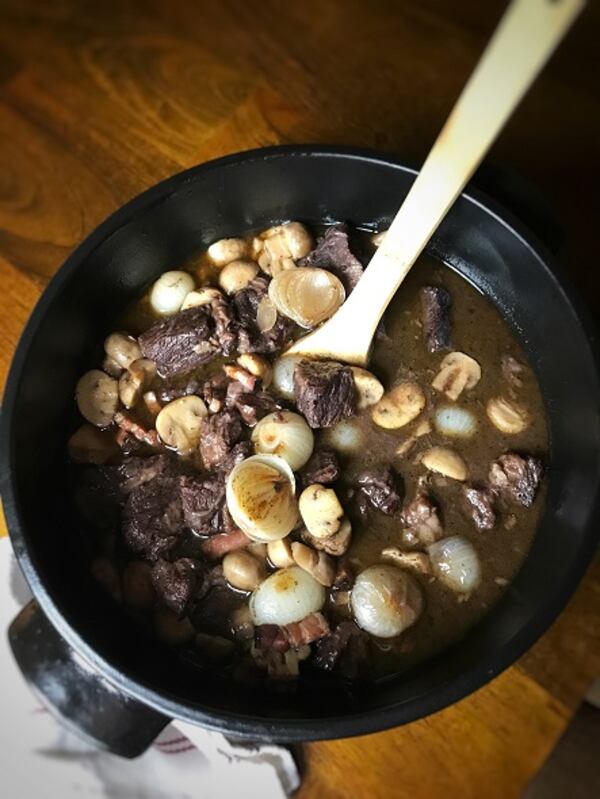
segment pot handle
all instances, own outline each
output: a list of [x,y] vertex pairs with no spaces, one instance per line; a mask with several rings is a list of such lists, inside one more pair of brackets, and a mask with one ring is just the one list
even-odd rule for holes
[[98,747],[125,758],[133,758],[142,754],[169,722],[168,718],[120,691],[102,676],[62,638],[48,620],[35,601],[31,601],[12,622],[8,634],[11,649],[21,671],[35,692],[50,712],[68,729]]

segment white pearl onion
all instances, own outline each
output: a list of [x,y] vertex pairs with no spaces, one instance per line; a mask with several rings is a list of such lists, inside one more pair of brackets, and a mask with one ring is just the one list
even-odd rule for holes
[[277,411],[268,415],[258,422],[252,433],[252,440],[258,453],[277,455],[285,459],[295,472],[307,462],[311,455],[314,447],[314,434],[302,416],[289,411]]
[[302,360],[302,356],[288,355],[284,355],[275,361],[273,368],[273,386],[276,392],[282,397],[289,400],[294,399],[294,371],[298,362]]
[[367,568],[357,576],[352,590],[351,601],[352,612],[358,625],[367,632],[381,638],[390,638],[398,635],[414,623],[422,612],[423,600],[420,588],[412,577],[396,567],[388,565],[376,565]]
[[167,271],[153,284],[150,294],[150,302],[154,311],[162,315],[171,315],[177,313],[181,308],[186,296],[195,288],[193,279],[190,274],[182,271]]
[[312,613],[319,611],[324,605],[326,596],[324,587],[317,582],[309,573],[295,566],[277,571],[261,583],[259,587],[254,591],[249,603],[253,622],[258,625],[265,624],[284,625],[300,621]]
[[481,569],[478,554],[470,541],[461,536],[452,536],[441,540],[431,545],[427,549],[434,573],[439,580],[450,589],[460,593],[469,593],[477,587],[481,578]]

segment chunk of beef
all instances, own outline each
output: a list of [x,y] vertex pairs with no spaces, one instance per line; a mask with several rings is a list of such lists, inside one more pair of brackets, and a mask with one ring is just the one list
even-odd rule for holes
[[121,494],[125,496],[143,484],[160,477],[173,478],[177,473],[177,466],[173,459],[168,454],[159,454],[147,458],[132,456],[124,459],[117,470]]
[[142,483],[130,492],[125,503],[123,514],[123,533],[126,544],[132,551],[143,554],[147,559],[153,561],[171,550],[175,545],[183,529],[182,503],[177,478],[161,476]]
[[338,665],[348,679],[355,679],[363,674],[366,670],[369,658],[368,643],[367,635],[352,621],[341,621],[331,633],[320,640],[315,649],[315,653],[312,662],[315,667],[328,671],[333,671]]
[[277,313],[275,323],[269,330],[261,331],[257,323],[257,315],[259,306],[262,300],[268,297],[268,289],[269,281],[261,275],[253,279],[247,287],[235,293],[233,297],[233,302],[238,322],[238,350],[242,353],[269,353],[281,350],[288,339],[292,328],[292,322]]
[[165,605],[180,616],[185,611],[197,590],[202,584],[204,577],[204,570],[202,565],[199,561],[189,558],[180,558],[172,563],[161,558],[154,565],[152,569],[152,582],[157,595]]
[[202,420],[201,427],[200,451],[204,465],[209,470],[220,466],[230,453],[233,447],[239,440],[242,434],[242,424],[240,415],[235,409],[227,409],[206,417]]
[[254,454],[254,447],[250,441],[241,441],[233,446],[233,447],[219,465],[219,470],[225,479],[237,464]]
[[421,300],[423,331],[428,351],[433,353],[450,347],[451,337],[451,324],[450,320],[451,298],[446,288],[427,286],[422,288],[420,292]]
[[280,626],[272,624],[264,624],[256,627],[254,641],[256,647],[260,650],[264,652],[271,650],[279,652],[285,652],[290,648],[290,644],[285,634],[284,630]]
[[492,488],[502,495],[525,507],[530,507],[534,500],[543,472],[543,467],[540,459],[528,455],[522,456],[514,452],[510,452],[501,456],[491,466],[489,474],[489,481]]
[[246,425],[253,428],[261,418],[277,410],[279,406],[273,396],[267,392],[263,391],[254,393],[246,392],[238,393],[235,398],[234,403],[242,418]]
[[183,519],[187,527],[200,535],[214,535],[221,532],[224,527],[224,520],[223,513],[225,498],[225,483],[221,475],[215,474],[193,476],[181,476],[180,485]]
[[167,403],[184,396],[199,394],[201,389],[201,382],[195,375],[187,375],[182,379],[174,379],[159,386],[156,392],[157,399],[162,403]]
[[324,449],[315,451],[303,469],[301,480],[304,487],[315,483],[326,485],[333,483],[340,477],[340,467],[337,455],[333,450]]
[[494,527],[496,520],[495,504],[496,498],[494,491],[487,486],[462,486],[462,492],[464,499],[464,507],[467,513],[472,519],[476,527],[481,531],[490,530]]
[[[388,515],[395,513],[401,508],[402,500],[399,485],[399,477],[390,466],[385,466],[366,469],[359,475],[358,480],[359,489],[358,494],[367,499],[371,507]],[[364,510],[364,504],[359,502],[359,509]]]
[[231,355],[237,347],[238,341],[238,326],[234,311],[226,297],[222,295],[217,295],[212,298],[208,304],[215,326],[215,336],[218,342],[222,354],[227,357]]
[[229,381],[224,374],[218,373],[204,382],[202,389],[202,394],[208,408],[211,413],[216,413],[223,409],[225,405]]
[[309,644],[329,634],[330,630],[329,625],[323,614],[319,612],[315,612],[310,614],[299,622],[287,624],[283,628],[284,633],[291,647],[296,648]]
[[354,572],[347,558],[342,557],[337,561],[336,568],[336,572],[332,586],[332,591],[350,591],[354,585],[355,577]]
[[436,506],[420,485],[415,496],[402,511],[402,523],[408,527],[411,534],[411,542],[423,546],[429,546],[443,537],[443,527]]
[[230,619],[237,608],[243,603],[241,596],[226,585],[214,584],[205,595],[195,601],[190,613],[190,617],[193,623],[199,630],[227,637],[231,635],[231,626]]
[[303,529],[300,535],[306,544],[317,550],[323,551],[332,556],[338,557],[346,553],[351,543],[352,531],[350,523],[344,523],[338,532],[325,538],[319,538],[312,535],[307,530]]
[[294,371],[294,394],[297,406],[312,428],[321,428],[330,427],[355,413],[356,406],[356,392],[353,376],[350,367],[329,361],[311,361],[303,360],[298,363]]
[[349,242],[348,229],[346,225],[334,225],[329,227],[325,233],[319,240],[316,247],[306,256],[298,261],[299,266],[307,266],[320,267],[333,273],[341,280],[348,293],[352,291],[362,276],[364,269],[362,264],[350,249]]
[[210,560],[216,560],[222,557],[229,552],[244,548],[250,543],[250,540],[239,528],[235,528],[229,532],[221,533],[210,538],[202,542],[201,547],[202,552],[205,557]]

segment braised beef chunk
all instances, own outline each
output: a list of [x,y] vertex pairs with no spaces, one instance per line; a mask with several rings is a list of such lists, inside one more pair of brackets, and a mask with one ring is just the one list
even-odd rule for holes
[[273,396],[265,391],[253,392],[244,391],[237,394],[234,401],[235,406],[239,412],[245,424],[253,428],[261,418],[277,410],[278,406]]
[[428,351],[433,353],[450,347],[451,337],[451,324],[450,320],[451,298],[447,290],[440,287],[427,286],[420,289],[423,331]]
[[311,266],[323,268],[333,273],[340,279],[347,291],[351,292],[360,279],[364,271],[364,267],[358,259],[351,251],[349,245],[348,229],[346,225],[335,225],[329,227],[323,236],[319,239],[316,248],[298,262],[299,266]]
[[533,503],[543,472],[543,467],[540,459],[528,455],[522,456],[514,452],[510,452],[501,456],[492,464],[489,474],[490,486],[504,496],[526,507],[530,507]]
[[402,500],[398,476],[389,465],[367,469],[358,476],[359,494],[366,498],[371,507],[388,515],[395,513],[401,508]]
[[299,361],[294,372],[294,393],[297,406],[312,428],[327,428],[354,414],[356,406],[356,394],[354,382],[350,367],[329,361]]
[[201,425],[200,451],[204,465],[208,469],[213,469],[219,466],[227,457],[242,435],[242,423],[239,413],[233,409],[227,409],[203,418]]
[[159,373],[168,378],[183,372],[187,372],[209,361],[222,350],[216,335],[215,322],[208,305],[203,305],[185,310],[156,323],[140,336],[138,340],[143,355],[156,363]]
[[326,485],[333,483],[340,477],[340,467],[337,455],[333,450],[324,449],[315,451],[302,471],[302,485],[305,487],[315,483]]
[[232,447],[232,448],[225,458],[219,463],[219,470],[225,479],[234,467],[239,463],[254,454],[254,447],[250,441],[240,441]]
[[225,296],[221,295],[212,298],[208,305],[215,325],[215,335],[221,351],[224,356],[228,357],[235,351],[238,341],[237,329],[238,325],[234,315],[234,311]]
[[218,373],[203,383],[202,390],[202,395],[208,408],[211,413],[216,413],[224,408],[229,382],[226,376],[222,373]]
[[354,572],[347,558],[341,558],[337,563],[336,573],[332,587],[332,591],[350,591],[353,585],[355,578]]
[[180,478],[180,487],[183,517],[186,526],[200,535],[213,535],[222,531],[224,526],[223,512],[225,497],[225,484],[223,478],[216,474],[193,476],[184,476]]
[[472,519],[476,527],[480,530],[490,530],[494,527],[496,520],[495,504],[496,496],[494,492],[487,486],[463,486],[462,491],[464,499],[464,507],[467,513]]
[[193,375],[187,375],[182,379],[174,379],[159,386],[156,393],[158,400],[163,403],[167,403],[184,396],[187,396],[200,393],[201,383],[199,379]]
[[346,679],[353,680],[366,677],[368,673],[370,657],[367,634],[363,631],[352,621],[340,621],[333,632],[332,632],[317,643],[312,661],[313,665],[326,671],[338,670]]
[[126,544],[132,551],[143,554],[148,560],[153,561],[168,552],[174,547],[183,528],[183,520],[181,498],[177,478],[161,476],[145,482],[133,489],[126,500],[123,512],[123,533]]
[[292,327],[292,322],[279,314],[276,315],[276,321],[270,329],[262,331],[258,328],[257,319],[258,310],[262,299],[268,299],[268,289],[269,281],[265,278],[260,276],[253,279],[246,288],[235,293],[233,301],[238,321],[238,349],[240,353],[269,353],[281,350],[289,338]]
[[202,583],[204,575],[202,564],[198,561],[190,558],[181,558],[171,563],[161,558],[154,565],[152,569],[152,581],[157,595],[164,604],[179,616],[184,612],[197,589]]
[[443,537],[443,529],[437,507],[425,491],[423,486],[419,484],[415,497],[404,508],[402,512],[402,522],[408,529],[408,543],[417,546],[428,546]]
[[132,456],[124,459],[118,468],[118,478],[120,485],[120,490],[123,495],[128,495],[131,491],[145,483],[160,477],[174,477],[177,473],[177,467],[173,459],[166,453],[145,458],[136,456]]

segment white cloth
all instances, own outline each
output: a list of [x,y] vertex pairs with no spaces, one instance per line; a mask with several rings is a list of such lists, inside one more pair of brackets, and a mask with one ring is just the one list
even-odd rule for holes
[[269,745],[252,747],[233,746],[221,735],[178,721],[167,727],[148,751],[135,760],[126,760],[97,750],[62,728],[40,704],[27,686],[14,661],[4,631],[31,595],[18,568],[8,538],[0,539],[0,628],[3,632],[0,641],[0,710],[2,717],[0,728],[0,796],[4,799],[80,799],[84,797],[104,797],[112,799],[231,799],[234,795],[250,799],[284,799],[299,786],[299,776],[292,756],[286,748]]

